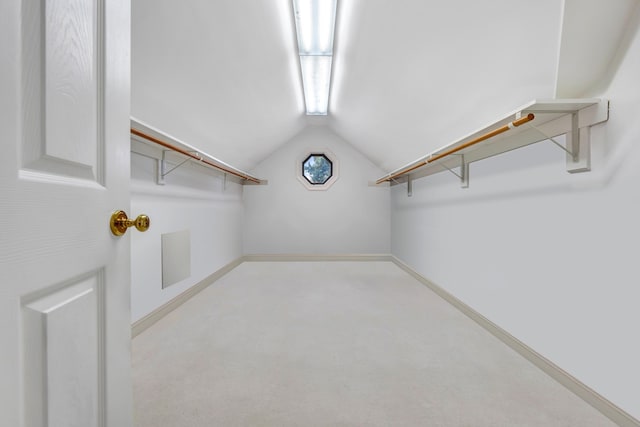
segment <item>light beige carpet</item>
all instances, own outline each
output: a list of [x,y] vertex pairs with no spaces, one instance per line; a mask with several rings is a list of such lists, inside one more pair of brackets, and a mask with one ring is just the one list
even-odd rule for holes
[[266,263],[244,263],[133,340],[133,364],[135,410],[137,427],[284,426],[545,426],[614,426],[609,420],[521,357],[414,279],[390,262],[324,262]]

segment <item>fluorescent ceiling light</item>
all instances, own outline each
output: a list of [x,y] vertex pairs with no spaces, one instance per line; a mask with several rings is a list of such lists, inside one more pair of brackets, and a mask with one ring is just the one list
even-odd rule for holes
[[299,52],[306,109],[307,115],[326,115],[328,111],[328,100],[329,96],[335,20],[337,0],[293,0],[295,18]]
[[298,41],[299,55],[332,55],[336,7],[336,0],[293,0],[294,11],[295,17]]
[[327,115],[332,60],[332,56],[300,56],[304,92],[307,115]]

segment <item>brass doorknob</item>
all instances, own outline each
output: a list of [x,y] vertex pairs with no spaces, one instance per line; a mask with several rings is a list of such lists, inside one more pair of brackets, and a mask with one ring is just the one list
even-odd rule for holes
[[113,213],[110,220],[110,228],[113,234],[117,236],[120,236],[124,235],[129,227],[134,227],[139,231],[143,232],[148,230],[150,226],[150,218],[146,215],[142,214],[135,219],[129,219],[124,211],[118,210]]

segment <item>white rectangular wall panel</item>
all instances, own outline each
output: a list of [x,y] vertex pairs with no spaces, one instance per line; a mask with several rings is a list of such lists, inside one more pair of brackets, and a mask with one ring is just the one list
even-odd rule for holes
[[191,273],[191,253],[190,230],[181,231],[163,234],[161,237],[162,241],[162,287],[164,288],[190,277]]

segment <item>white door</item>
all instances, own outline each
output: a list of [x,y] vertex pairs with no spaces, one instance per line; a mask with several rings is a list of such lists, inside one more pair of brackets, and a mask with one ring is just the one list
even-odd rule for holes
[[112,210],[129,208],[129,158],[130,6],[128,0],[1,0],[0,7],[0,427],[38,426],[57,427],[127,427],[132,425],[130,369],[129,262],[129,236],[112,237],[108,223]]

